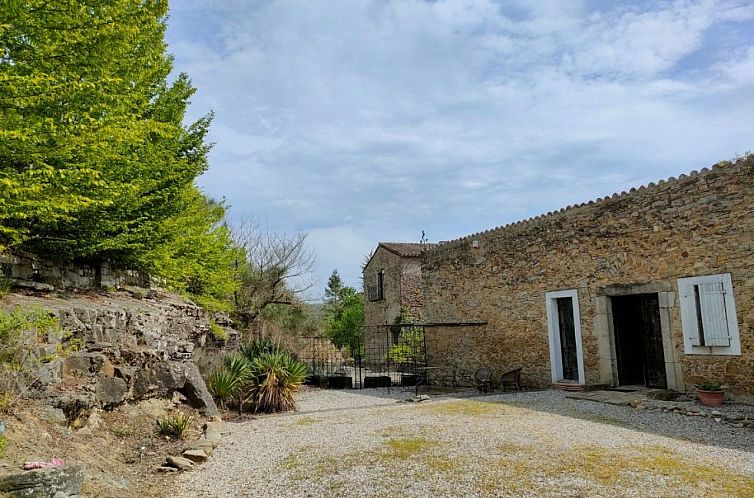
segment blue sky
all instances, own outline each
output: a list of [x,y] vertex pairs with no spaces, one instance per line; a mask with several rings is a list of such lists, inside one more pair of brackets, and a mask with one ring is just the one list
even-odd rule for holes
[[199,181],[208,194],[229,200],[232,218],[253,217],[278,232],[308,231],[308,243],[317,256],[316,289],[322,289],[331,270],[336,267],[350,285],[358,286],[362,260],[379,241],[418,241],[423,229],[431,242],[447,240],[710,165],[754,149],[754,2],[734,1],[624,2],[611,1],[373,0],[173,0],[167,40],[178,71],[188,72],[198,90],[191,104],[190,120],[213,110],[211,168]]

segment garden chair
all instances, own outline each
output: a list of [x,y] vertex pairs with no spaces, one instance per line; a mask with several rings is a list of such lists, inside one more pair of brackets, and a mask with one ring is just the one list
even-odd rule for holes
[[501,375],[500,383],[502,391],[509,387],[511,387],[517,390],[522,390],[521,377],[522,367],[520,367],[515,369],[507,371]]
[[476,386],[480,391],[486,393],[490,391],[491,387],[492,375],[492,371],[488,368],[484,367],[477,370],[474,375]]

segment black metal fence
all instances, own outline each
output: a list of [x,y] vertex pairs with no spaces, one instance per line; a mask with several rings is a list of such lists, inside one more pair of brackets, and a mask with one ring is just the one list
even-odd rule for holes
[[331,347],[328,337],[318,336],[308,338],[311,346],[305,356],[299,358],[309,366],[308,383],[331,388],[402,388],[414,390],[417,395],[421,388],[430,384],[429,373],[430,369],[427,363],[425,331],[423,326],[412,324],[397,324],[392,325],[364,327],[362,337],[338,351]]

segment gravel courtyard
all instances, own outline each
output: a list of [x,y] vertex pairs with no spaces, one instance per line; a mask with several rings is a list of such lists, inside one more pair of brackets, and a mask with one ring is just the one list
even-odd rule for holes
[[178,497],[359,496],[697,496],[754,496],[754,430],[717,423],[710,418],[682,416],[657,410],[645,411],[588,401],[567,399],[562,392],[546,391],[475,397],[472,393],[437,396],[419,403],[397,403],[395,397],[408,398],[408,393],[382,393],[375,390],[353,391],[310,390],[300,393],[298,413],[268,416],[230,426],[231,432],[205,465],[178,478]]

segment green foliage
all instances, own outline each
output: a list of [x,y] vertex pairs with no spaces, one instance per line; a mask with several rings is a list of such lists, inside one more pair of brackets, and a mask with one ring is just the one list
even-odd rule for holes
[[[70,350],[78,347],[78,342],[71,338],[71,334],[63,332],[58,323],[57,319],[41,308],[17,308],[10,310],[0,310],[0,411],[11,412],[21,392],[32,385],[38,380],[37,373],[42,364],[66,355]],[[44,353],[39,346],[50,342],[58,343],[53,353]]]
[[182,438],[186,431],[190,426],[192,419],[191,415],[184,415],[181,411],[172,416],[168,416],[157,420],[157,424],[160,434],[167,436],[178,438]]
[[0,433],[0,459],[4,458],[6,451],[7,443],[5,435],[2,433]]
[[36,347],[39,343],[45,342],[50,335],[60,338],[64,335],[59,327],[57,319],[41,308],[24,308],[18,307],[12,310],[0,310],[0,368],[18,372],[31,369],[40,363],[40,357],[35,355]]
[[400,327],[398,344],[392,346],[389,353],[390,359],[393,363],[397,363],[410,364],[421,360],[424,349],[424,333],[422,328],[418,327]]
[[222,327],[212,320],[209,321],[210,331],[211,334],[215,339],[223,341],[227,341],[228,337],[227,331]]
[[364,301],[363,294],[350,287],[342,287],[337,296],[325,304],[325,330],[334,345],[340,348],[348,347],[353,357],[361,353],[354,350],[356,345],[360,344],[363,336],[364,314]]
[[238,395],[241,384],[238,377],[235,376],[229,371],[224,368],[219,368],[211,372],[208,381],[208,389],[221,407],[225,407],[227,403]]
[[8,294],[12,289],[12,283],[11,279],[5,276],[0,275],[0,298]]
[[184,119],[189,100],[195,90],[185,73],[168,82],[173,65],[164,41],[168,1],[97,0],[85,2],[34,0],[7,0],[0,11],[0,248],[20,249],[44,256],[95,263],[106,260],[138,267],[164,279],[169,287],[216,302],[229,298],[235,288],[231,264],[239,253],[223,225],[224,204],[208,200],[193,183],[208,168],[206,136],[212,116],[208,115],[186,126]]
[[705,382],[700,384],[699,385],[698,383],[697,388],[704,391],[715,392],[719,392],[724,391],[719,383],[711,382]]
[[298,361],[277,344],[265,339],[258,339],[242,346],[241,351],[226,358],[222,366],[211,373],[208,382],[209,390],[223,407],[232,402],[236,403],[239,411],[242,411],[245,403],[250,403],[254,411],[272,412],[287,411],[295,408],[295,393],[307,376],[307,366]]
[[391,331],[397,339],[397,344],[391,347],[389,354],[390,361],[394,363],[409,364],[422,360],[424,348],[424,329],[420,327],[407,326],[413,323],[408,308],[401,306],[400,315],[395,318],[395,325],[391,326]]
[[270,413],[291,410],[295,409],[295,394],[297,390],[303,383],[307,374],[307,365],[295,360],[290,354],[282,352],[264,353],[251,362],[252,375],[255,379],[255,384],[253,390],[253,397],[255,410]]
[[274,354],[284,352],[281,346],[268,338],[256,338],[249,342],[242,344],[239,349],[240,353],[251,362],[255,360],[264,354]]
[[208,388],[213,395],[223,407],[231,400],[236,400],[240,412],[243,408],[244,399],[248,397],[247,388],[252,378],[251,373],[251,365],[247,357],[240,353],[236,353],[225,358],[222,365],[214,370],[210,375],[208,382]]

